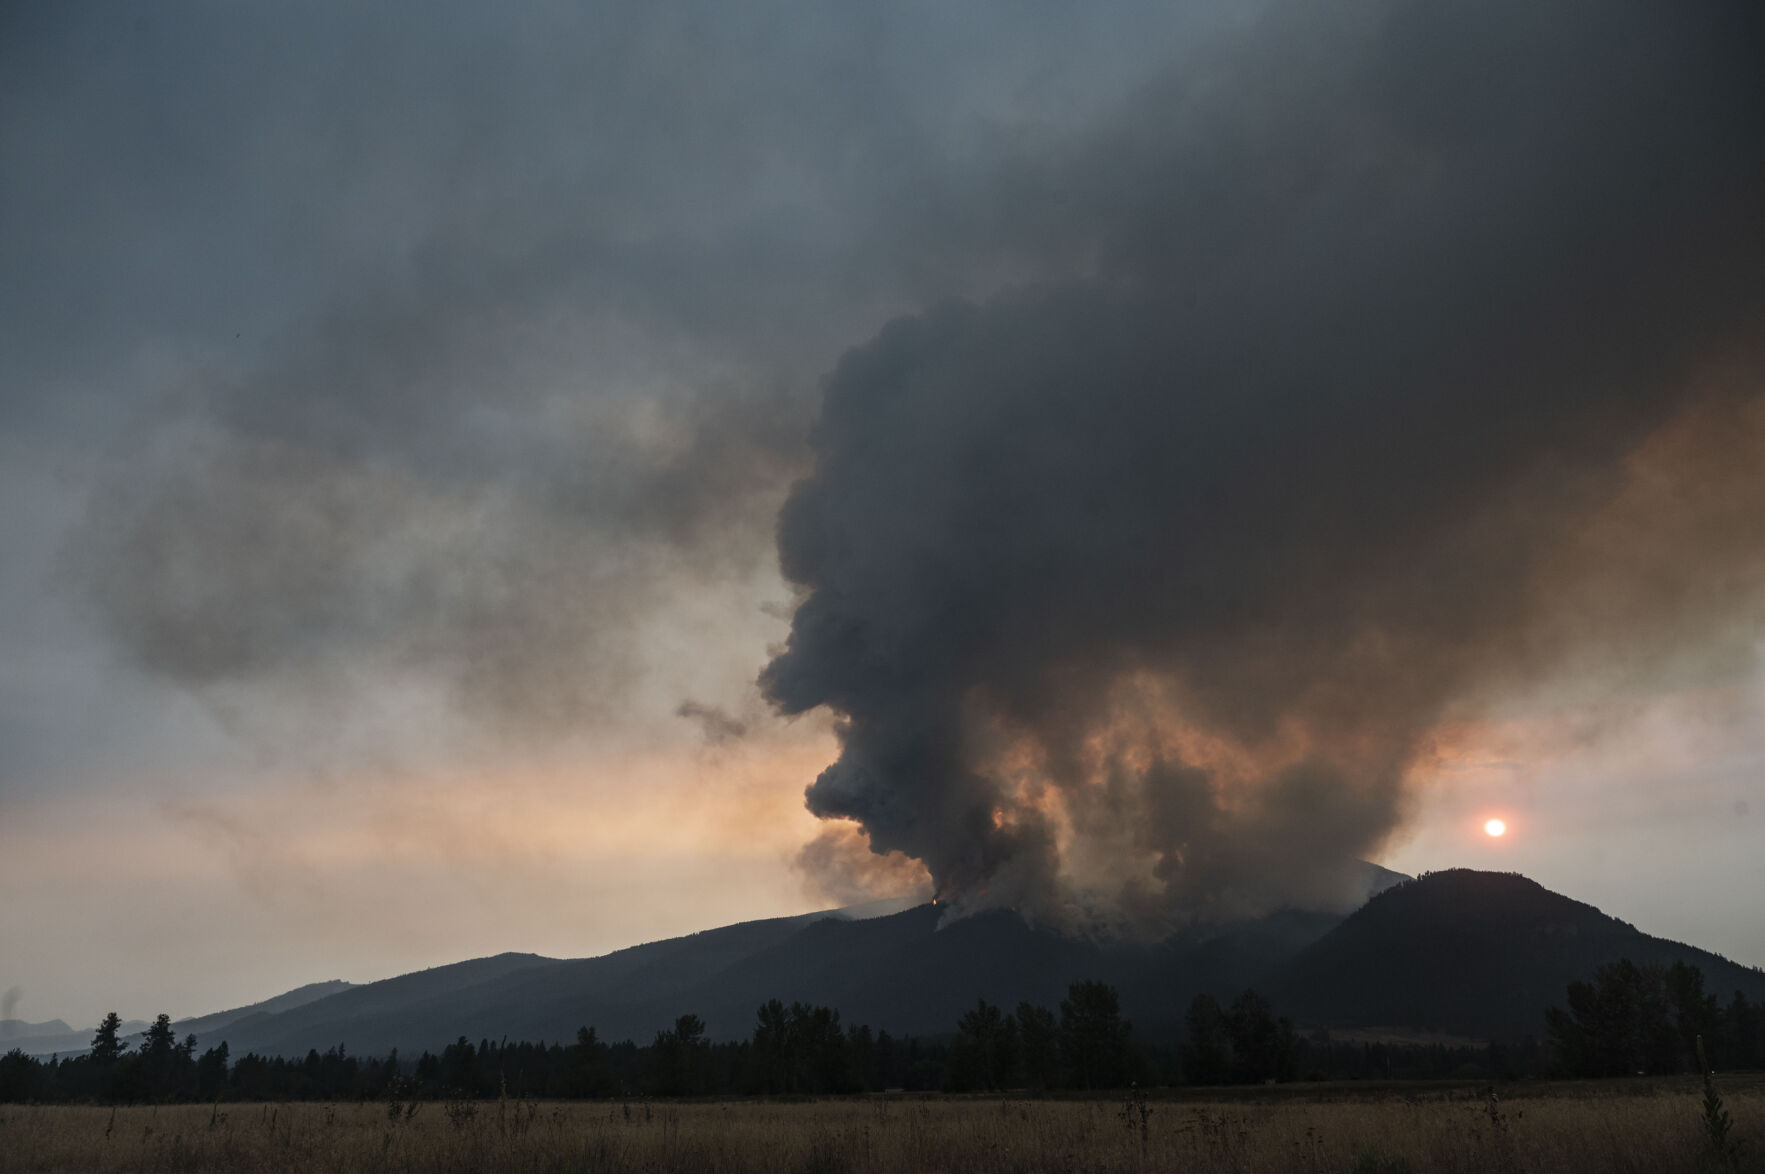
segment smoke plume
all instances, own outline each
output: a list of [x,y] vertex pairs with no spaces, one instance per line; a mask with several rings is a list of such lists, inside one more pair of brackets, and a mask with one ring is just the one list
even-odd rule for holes
[[[787,644],[761,675],[768,697],[787,715],[827,706],[838,715],[842,752],[807,791],[813,813],[859,824],[872,851],[923,860],[943,898],[966,908],[1012,904],[1053,923],[1153,926],[1351,899],[1358,858],[1375,851],[1402,820],[1411,759],[1450,707],[1605,643],[1644,648],[1697,630],[1677,583],[1712,574],[1735,584],[1716,623],[1758,603],[1757,545],[1726,526],[1688,567],[1684,541],[1655,543],[1672,513],[1633,509],[1639,463],[1688,418],[1748,412],[1757,395],[1765,271],[1765,108],[1759,17],[1744,6],[1546,3],[1289,5],[1143,91],[1058,160],[1013,172],[998,198],[1048,243],[1078,259],[1067,276],[897,319],[843,358],[826,382],[811,472],[791,493],[778,524],[782,569],[804,591]],[[1564,614],[1595,585],[1646,563],[1656,582],[1602,616]]]

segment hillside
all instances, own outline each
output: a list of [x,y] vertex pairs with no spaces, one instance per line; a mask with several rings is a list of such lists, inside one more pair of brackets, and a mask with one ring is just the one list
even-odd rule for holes
[[1587,904],[1557,894],[1518,874],[1452,870],[1428,874],[1384,891],[1270,975],[1266,990],[1275,1003],[1303,1025],[1336,1027],[1409,1027],[1477,1037],[1513,1038],[1542,1034],[1544,1009],[1562,1003],[1568,982],[1588,979],[1601,964],[1625,958],[1639,964],[1664,965],[1680,960],[1702,969],[1707,989],[1725,999],[1738,988],[1754,999],[1765,998],[1765,973],[1683,944],[1649,936]]
[[305,985],[255,1004],[177,1021],[174,1025],[180,1036],[210,1032],[253,1016],[275,1014],[293,1009],[354,988],[355,984],[340,980],[329,980]]
[[1201,990],[1237,991],[1339,921],[1329,914],[1285,913],[1254,922],[1187,933],[1159,944],[1102,944],[1032,927],[1009,911],[992,911],[940,926],[944,911],[929,905],[864,920],[837,913],[751,922],[648,944],[592,959],[562,961],[509,954],[368,984],[278,1015],[253,1016],[201,1037],[204,1047],[226,1038],[233,1052],[296,1054],[341,1043],[360,1055],[439,1048],[459,1037],[564,1041],[589,1024],[605,1039],[647,1039],[686,1010],[704,1018],[714,1039],[747,1036],[757,1007],[771,997],[835,1006],[845,1021],[914,1034],[943,1033],[980,997],[1012,1007],[1021,999],[1055,1007],[1071,981],[1095,977],[1116,985],[1142,1036],[1173,1034],[1189,997]]
[[[770,998],[835,1006],[847,1023],[867,1023],[899,1033],[942,1033],[980,996],[1012,1007],[1021,999],[1052,1007],[1076,979],[1099,978],[1116,984],[1143,1037],[1173,1035],[1189,998],[1199,991],[1234,992],[1258,979],[1340,921],[1336,914],[1287,911],[1253,922],[1198,928],[1153,945],[1102,944],[1032,927],[1012,913],[998,911],[945,923],[945,910],[886,902],[798,916],[742,923],[584,959],[558,960],[511,954],[365,985],[279,1015],[255,1016],[200,1034],[204,1047],[225,1038],[234,1052],[296,1054],[341,1043],[362,1054],[439,1048],[459,1037],[567,1041],[585,1024],[607,1039],[647,1039],[684,1011],[701,1015],[714,1038],[740,1038],[750,1032],[756,1006]],[[1407,878],[1368,863],[1365,890],[1373,894]]]
[[341,1043],[360,1055],[441,1047],[459,1037],[571,1040],[579,1026],[594,1024],[606,1038],[647,1035],[691,1007],[700,984],[738,961],[801,930],[810,918],[792,917],[744,923],[646,944],[591,959],[560,960],[531,955],[507,954],[427,970],[369,984],[282,1014],[245,1020],[203,1038],[204,1047],[225,1038],[234,1053],[296,1054]]
[[684,1012],[699,1014],[716,1040],[746,1037],[759,1005],[770,998],[834,1006],[846,1023],[864,1023],[899,1034],[943,1034],[978,997],[1011,1008],[1022,999],[1053,1008],[1073,980],[1098,979],[1114,985],[1139,1039],[1165,1043],[1177,1038],[1191,997],[1206,992],[1224,1000],[1255,987],[1304,1027],[1393,1028],[1485,1038],[1542,1034],[1544,1008],[1562,1002],[1565,985],[1620,957],[1658,965],[1681,959],[1703,969],[1711,991],[1765,999],[1765,975],[1691,947],[1658,939],[1519,876],[1458,870],[1383,887],[1352,916],[1290,911],[1227,926],[1197,926],[1157,943],[1106,942],[1061,936],[1001,909],[945,923],[945,911],[929,905],[871,917],[844,911],[748,922],[574,961],[506,953],[351,988],[285,1010],[251,1014],[199,1034],[204,1048],[225,1038],[235,1053],[297,1054],[341,1044],[359,1055],[436,1050],[459,1037],[564,1042],[590,1024],[606,1040],[647,1040]]

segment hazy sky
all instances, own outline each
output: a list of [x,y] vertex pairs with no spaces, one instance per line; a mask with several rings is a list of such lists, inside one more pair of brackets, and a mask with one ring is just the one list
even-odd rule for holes
[[[920,2],[882,6],[657,1],[638,4],[11,4],[0,14],[0,989],[16,988],[12,1014],[83,1026],[110,1010],[195,1015],[330,977],[361,981],[505,949],[574,954],[926,884],[915,864],[870,856],[849,822],[823,825],[804,790],[835,760],[815,810],[860,820],[883,845],[920,856],[942,885],[1002,879],[1043,835],[1045,900],[1169,882],[1188,809],[1153,803],[1168,839],[1137,846],[1147,871],[1097,879],[1122,813],[1142,810],[1088,775],[1067,777],[1085,749],[1125,739],[1138,772],[1121,794],[1209,794],[1206,884],[1289,899],[1316,873],[1265,874],[1288,858],[1296,811],[1353,826],[1327,841],[1407,872],[1458,865],[1518,870],[1650,931],[1765,965],[1765,193],[1757,86],[1729,84],[1756,24],[1651,13],[1652,5]],[[1287,793],[1349,795],[1353,802],[1283,808]],[[980,834],[927,831],[996,812]],[[1235,791],[1216,761],[1253,761]],[[1479,830],[1490,814],[1513,830],[1500,842]]]

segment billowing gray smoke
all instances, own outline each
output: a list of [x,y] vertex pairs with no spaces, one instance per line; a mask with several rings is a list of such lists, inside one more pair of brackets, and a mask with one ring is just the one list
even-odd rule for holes
[[[896,320],[842,360],[827,382],[811,473],[792,493],[778,527],[784,571],[804,590],[787,646],[762,674],[767,695],[787,714],[827,706],[840,717],[841,754],[807,792],[814,813],[860,823],[873,849],[922,859],[944,897],[961,905],[1016,904],[1052,921],[1098,918],[1148,924],[1345,899],[1356,856],[1375,850],[1403,815],[1405,774],[1421,741],[1455,702],[1614,632],[1559,622],[1554,591],[1578,571],[1562,555],[1624,496],[1638,446],[1721,396],[1752,405],[1752,390],[1709,392],[1712,364],[1757,362],[1765,293],[1765,106],[1759,17],[1742,5],[1521,3],[1295,5],[1141,95],[1085,147],[1014,177],[1016,214],[1082,259],[1072,277]],[[1682,618],[1686,592],[1661,591],[1623,612],[1630,640]]]

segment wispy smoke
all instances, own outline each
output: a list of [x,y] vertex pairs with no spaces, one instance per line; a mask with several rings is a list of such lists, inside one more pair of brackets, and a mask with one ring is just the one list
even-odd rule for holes
[[[814,813],[860,824],[872,849],[924,860],[943,895],[966,905],[1017,904],[1048,920],[1149,923],[1345,901],[1355,890],[1354,858],[1375,850],[1401,819],[1411,756],[1443,711],[1490,683],[1550,663],[1590,640],[1648,645],[1654,633],[1721,618],[1687,615],[1687,591],[1632,592],[1623,631],[1562,616],[1563,558],[1632,491],[1639,445],[1718,396],[1749,403],[1757,390],[1711,391],[1710,367],[1758,351],[1765,292],[1765,115],[1759,17],[1747,5],[1527,4],[1289,5],[1148,89],[1057,162],[1014,173],[1015,207],[1052,242],[1082,243],[1089,262],[1078,275],[898,319],[844,358],[827,383],[810,475],[793,490],[778,527],[783,570],[807,593],[762,686],[785,714],[827,705],[840,716],[841,754],[807,792]],[[1756,552],[1733,542],[1700,552],[1702,567],[1653,562],[1657,578],[1682,581]],[[1586,552],[1583,582],[1639,556],[1629,548]]]
[[688,699],[681,703],[675,711],[677,716],[697,723],[707,744],[717,746],[739,741],[748,734],[747,724],[718,707],[709,705]]
[[[530,736],[600,717],[637,673],[632,628],[660,600],[756,565],[770,511],[798,457],[800,411],[776,397],[735,394],[638,406],[504,395],[500,407],[529,417],[488,438],[474,405],[433,406],[384,423],[355,419],[360,410],[386,410],[387,389],[368,384],[348,406],[324,405],[325,376],[305,372],[289,386],[227,388],[204,421],[162,439],[161,451],[135,452],[96,499],[77,557],[102,624],[139,666],[195,688],[228,687],[265,679],[310,683],[319,692],[352,689],[351,680],[414,678],[436,685],[469,716]],[[445,385],[433,372],[405,369],[396,377]],[[343,353],[338,361],[352,365],[392,357]],[[276,419],[225,419],[244,410],[278,414]],[[336,354],[336,338],[313,343]]]

